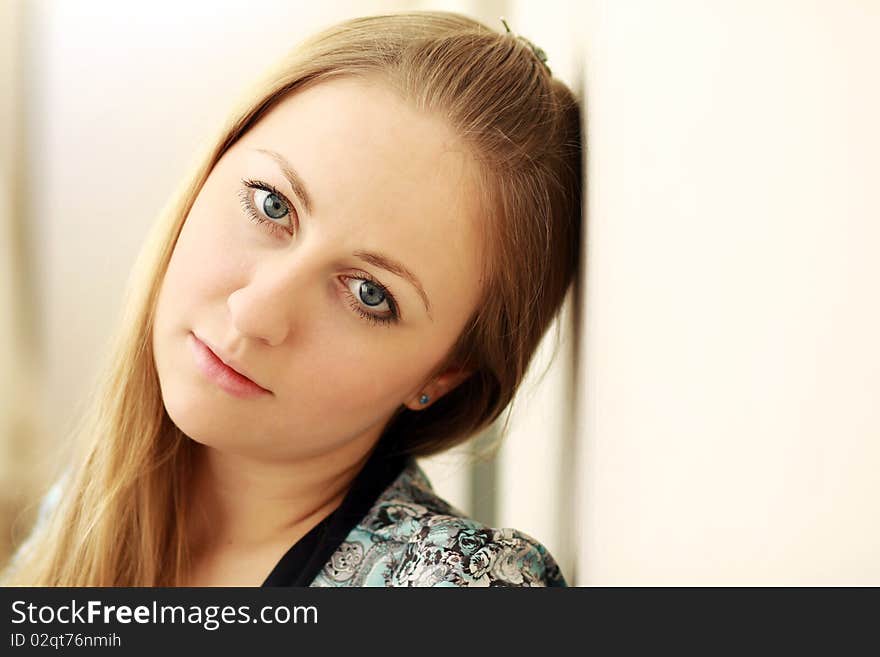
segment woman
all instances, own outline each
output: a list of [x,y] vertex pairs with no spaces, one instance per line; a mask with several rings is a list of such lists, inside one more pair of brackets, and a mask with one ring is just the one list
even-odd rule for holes
[[541,52],[524,39],[450,12],[416,12],[350,19],[304,41],[245,94],[184,185],[157,221],[132,272],[124,310],[100,384],[74,435],[71,468],[44,502],[37,526],[8,569],[6,584],[77,586],[309,585],[314,586],[566,586],[556,562],[541,543],[518,530],[485,527],[435,495],[414,458],[435,454],[468,440],[494,421],[511,402],[539,342],[559,309],[577,268],[581,209],[580,113],[572,92],[552,76]]

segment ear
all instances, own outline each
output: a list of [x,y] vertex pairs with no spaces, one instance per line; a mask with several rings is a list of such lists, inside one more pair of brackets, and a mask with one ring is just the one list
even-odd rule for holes
[[[405,402],[405,405],[412,410],[422,410],[427,408],[447,393],[454,389],[472,374],[474,370],[453,367],[432,378],[429,383],[425,385],[412,397]],[[423,395],[427,395],[428,399],[427,403],[422,404],[420,400]]]

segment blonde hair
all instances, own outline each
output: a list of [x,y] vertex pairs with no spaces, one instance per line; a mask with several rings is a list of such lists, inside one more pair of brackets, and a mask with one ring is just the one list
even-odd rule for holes
[[437,453],[467,440],[495,421],[512,400],[537,347],[562,304],[578,265],[581,212],[581,116],[577,98],[541,64],[527,42],[456,13],[421,11],[355,18],[336,24],[301,42],[243,95],[213,141],[201,153],[191,174],[159,215],[132,270],[121,315],[97,383],[72,433],[69,479],[56,507],[36,528],[8,575],[7,584],[58,586],[173,586],[182,581],[190,563],[184,493],[192,461],[192,441],[173,424],[165,410],[153,359],[151,332],[158,291],[182,226],[206,178],[223,153],[284,95],[337,76],[370,76],[382,79],[418,108],[444,117],[481,164],[481,231],[490,238],[484,260],[482,298],[443,366],[455,363],[473,369],[473,375],[426,409],[414,413],[402,405],[386,426],[414,457]]

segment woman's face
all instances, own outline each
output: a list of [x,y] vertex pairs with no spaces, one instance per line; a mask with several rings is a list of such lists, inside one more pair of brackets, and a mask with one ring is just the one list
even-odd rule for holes
[[[425,391],[434,401],[466,377],[466,371],[428,379],[458,337],[477,302],[480,280],[474,160],[440,119],[416,112],[380,83],[341,77],[288,95],[233,145],[214,166],[183,225],[159,295],[153,332],[155,362],[166,411],[181,431],[200,443],[254,457],[275,459],[320,454],[356,440],[375,439],[401,403],[418,410],[418,396]],[[202,343],[266,391],[252,396],[241,396],[203,371],[212,362]],[[383,257],[400,264],[400,270],[380,264]]]

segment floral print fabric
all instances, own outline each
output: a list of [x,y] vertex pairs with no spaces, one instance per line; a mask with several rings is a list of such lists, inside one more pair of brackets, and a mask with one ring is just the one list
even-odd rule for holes
[[567,587],[566,583],[554,558],[541,543],[524,533],[510,528],[499,529],[488,527],[470,518],[435,494],[426,475],[414,460],[410,460],[402,472],[377,500],[366,517],[361,520],[332,555],[312,583],[312,587],[367,586],[438,586]]

